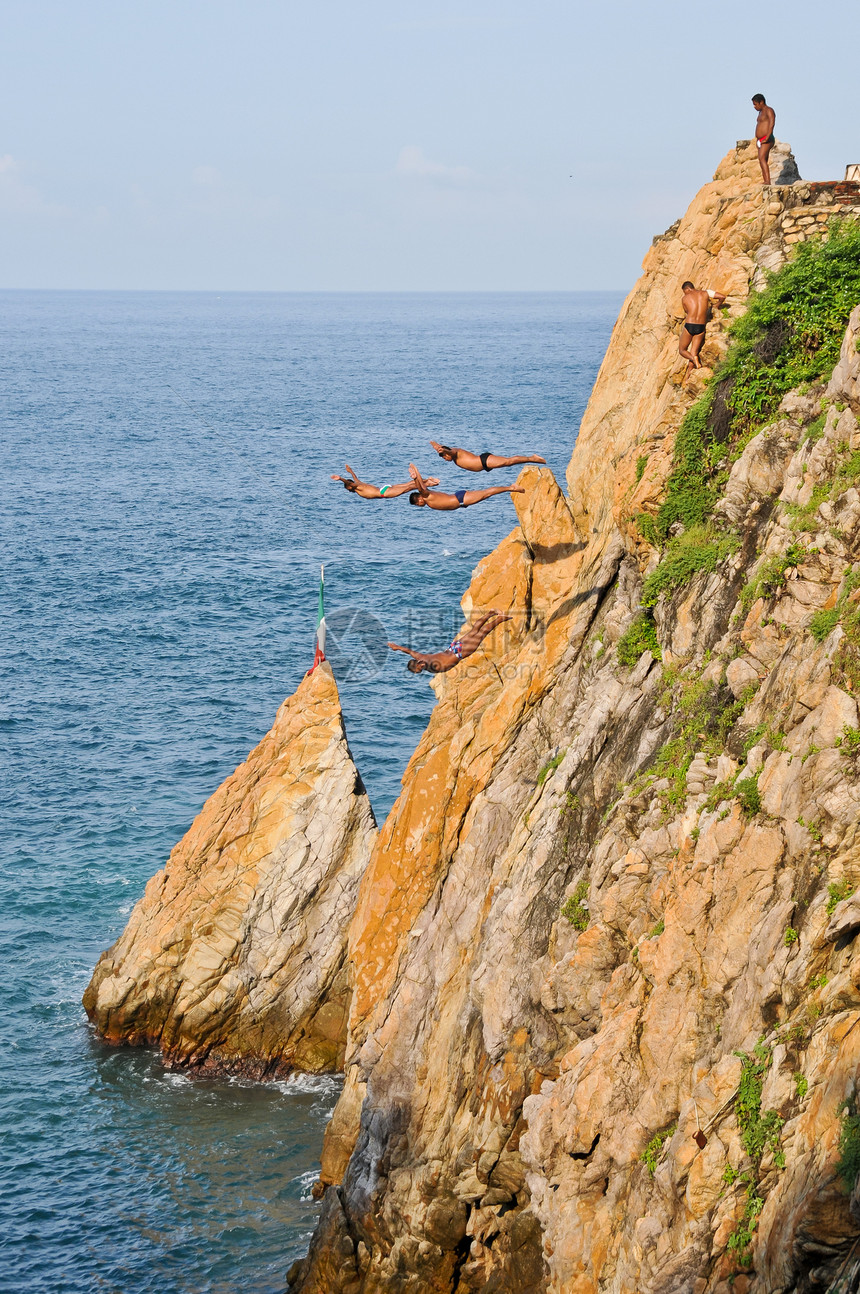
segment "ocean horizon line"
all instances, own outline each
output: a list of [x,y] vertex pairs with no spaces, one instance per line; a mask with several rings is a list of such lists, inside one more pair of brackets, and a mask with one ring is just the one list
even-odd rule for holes
[[364,296],[416,297],[473,296],[489,297],[494,296],[591,296],[627,295],[625,288],[553,289],[383,289],[268,289],[246,288],[230,289],[208,288],[126,288],[0,287],[0,295],[50,294],[61,295],[112,295],[255,296],[355,297]]

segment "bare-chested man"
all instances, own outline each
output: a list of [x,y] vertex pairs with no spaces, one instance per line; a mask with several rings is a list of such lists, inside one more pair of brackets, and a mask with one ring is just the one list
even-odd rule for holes
[[[348,478],[332,474],[331,479],[342,483],[348,492],[355,494],[364,499],[392,499],[415,490],[415,484],[414,480],[401,484],[394,484],[381,487],[360,480],[350,466],[346,464],[346,470],[351,474]],[[426,485],[435,486],[439,484],[438,478],[428,478]]]
[[501,623],[510,619],[510,615],[495,611],[490,611],[478,619],[459,639],[455,639],[447,649],[433,653],[423,653],[389,642],[388,646],[391,650],[403,652],[412,658],[407,665],[407,669],[415,674],[426,670],[433,673],[447,672],[476,651],[485,638]]
[[680,355],[689,361],[684,380],[694,368],[701,368],[699,353],[704,343],[710,305],[713,301],[718,307],[723,305],[726,299],[725,295],[710,290],[698,289],[689,281],[685,281],[682,286],[682,303],[685,314],[685,321],[680,334],[679,349]]
[[759,94],[752,97],[752,103],[758,114],[755,133],[758,152],[758,159],[762,175],[763,185],[770,185],[771,179],[768,158],[775,141],[774,133],[775,125],[775,111],[767,104],[763,95]]
[[489,471],[499,468],[531,463],[536,464],[546,464],[545,458],[536,455],[522,456],[502,456],[486,452],[479,454],[457,447],[449,447],[431,440],[430,444],[445,461],[453,463],[460,468],[474,472]]
[[421,507],[425,506],[435,510],[455,510],[471,506],[498,494],[505,493],[525,493],[524,488],[512,486],[491,487],[481,490],[460,490],[450,493],[429,489],[430,481],[424,481],[415,465],[410,463],[409,470],[413,480],[413,491],[409,496],[410,504]]

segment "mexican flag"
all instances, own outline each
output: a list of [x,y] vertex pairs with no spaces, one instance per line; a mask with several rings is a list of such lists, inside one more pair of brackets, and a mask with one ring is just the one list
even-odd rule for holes
[[320,662],[325,660],[326,624],[324,606],[324,566],[321,566],[321,571],[319,591],[318,614],[316,637],[316,649],[313,663],[309,672],[313,671]]

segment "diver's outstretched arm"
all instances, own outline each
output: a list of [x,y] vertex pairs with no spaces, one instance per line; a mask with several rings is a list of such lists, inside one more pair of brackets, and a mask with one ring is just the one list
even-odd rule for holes
[[401,646],[392,642],[388,642],[387,645],[389,649],[402,652],[409,655],[414,659],[421,659],[423,655],[407,647]]
[[[345,464],[345,469],[349,472],[352,483],[353,481],[356,485],[367,484],[367,483],[360,480],[352,468],[347,464]],[[348,478],[332,474],[331,479],[339,481],[345,484],[348,484]]]
[[409,465],[409,471],[415,486],[420,494],[426,498],[429,494],[428,484],[425,482],[416,466],[411,462]]

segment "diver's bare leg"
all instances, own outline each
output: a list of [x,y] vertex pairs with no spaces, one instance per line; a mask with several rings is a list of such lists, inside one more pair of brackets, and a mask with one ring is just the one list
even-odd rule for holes
[[492,454],[488,454],[487,459],[487,467],[491,470],[502,467],[509,467],[524,464],[546,464],[546,459],[538,455],[520,456],[503,456]]
[[474,653],[483,641],[499,624],[512,618],[510,615],[497,612],[491,612],[463,635],[461,639],[462,658]]
[[679,341],[679,354],[689,361],[688,374],[692,367],[698,367],[699,363],[696,354],[690,349],[696,339],[690,334],[685,326],[682,330]]
[[522,487],[506,486],[500,486],[496,487],[492,487],[482,490],[466,490],[463,502],[461,506],[467,507],[478,503],[495,495],[503,493],[524,493],[525,491]]

